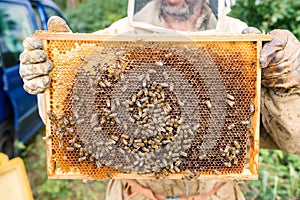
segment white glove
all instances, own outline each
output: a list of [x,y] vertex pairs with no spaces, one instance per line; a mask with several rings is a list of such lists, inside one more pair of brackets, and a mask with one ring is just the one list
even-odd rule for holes
[[[47,58],[46,52],[42,50],[42,42],[40,39],[32,37],[27,37],[23,42],[24,50],[20,56],[20,68],[19,72],[23,80],[24,84],[23,86],[26,91],[31,94],[36,94],[44,92],[46,88],[47,88],[51,81],[49,74],[53,67],[51,62]],[[48,30],[52,32],[71,32],[71,31],[65,20],[57,16],[52,16],[48,21]]]

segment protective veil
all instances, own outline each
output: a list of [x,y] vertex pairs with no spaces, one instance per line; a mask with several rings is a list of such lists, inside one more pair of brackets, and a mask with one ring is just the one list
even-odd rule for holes
[[[226,16],[230,11],[230,3],[223,0],[189,0],[185,1],[171,0],[129,0],[128,9],[129,24],[136,29],[143,29],[152,30],[153,32],[168,33],[173,32],[170,30],[176,30],[182,33],[190,32],[194,32],[198,34],[224,33],[224,29],[228,33],[239,33],[248,26],[240,21]],[[180,24],[184,26],[185,30],[184,31],[179,28]]]

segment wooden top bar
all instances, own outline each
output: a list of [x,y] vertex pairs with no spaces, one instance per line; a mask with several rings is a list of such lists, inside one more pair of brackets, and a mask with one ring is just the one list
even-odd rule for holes
[[225,35],[218,35],[220,34],[212,35],[195,35],[189,34],[185,35],[175,34],[118,34],[114,35],[108,34],[97,34],[75,33],[55,33],[47,31],[36,31],[33,36],[41,39],[48,40],[68,40],[97,41],[101,40],[105,41],[109,40],[110,41],[173,41],[177,42],[186,41],[228,41],[270,41],[272,38],[272,36],[268,34],[247,34]]

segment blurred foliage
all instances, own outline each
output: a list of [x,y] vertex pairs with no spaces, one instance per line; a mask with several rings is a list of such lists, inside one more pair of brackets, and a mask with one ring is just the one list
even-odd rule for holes
[[21,141],[17,140],[15,140],[14,143],[14,147],[19,150],[25,150],[26,148],[25,144]]
[[89,33],[97,31],[106,28],[114,22],[126,16],[127,12],[127,0],[112,0],[108,1],[104,0],[89,0],[78,4],[77,5],[76,9],[65,9],[64,13],[69,22],[71,27],[74,32],[82,32]]
[[300,156],[295,154],[289,154],[282,151],[276,150],[272,150],[260,149],[259,181],[250,181],[242,183],[242,190],[247,199],[271,199],[278,200],[276,199],[285,200],[300,200]]
[[67,6],[67,1],[65,0],[53,0],[59,7],[60,9],[65,10]]
[[252,26],[264,31],[269,32],[275,29],[285,29],[289,30],[295,34],[297,38],[300,38],[300,1],[290,0],[237,0],[231,11],[230,16],[237,18],[245,22],[250,26]]

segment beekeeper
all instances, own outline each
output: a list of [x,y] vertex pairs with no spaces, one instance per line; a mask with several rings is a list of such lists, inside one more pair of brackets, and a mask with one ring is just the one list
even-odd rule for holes
[[[260,58],[262,73],[261,112],[261,133],[260,144],[261,148],[280,149],[290,153],[300,153],[300,55],[300,43],[291,32],[286,30],[275,30],[270,32],[273,37],[272,41],[264,44]],[[112,24],[109,28],[95,32],[94,34],[110,33],[114,34],[129,33],[133,34],[150,33],[178,33],[183,34],[194,32],[198,34],[213,34],[260,33],[257,29],[249,27],[242,21],[226,16],[230,9],[227,2],[223,0],[163,0],[141,1],[129,0],[128,11],[128,16]],[[168,199],[240,199],[244,198],[236,182],[225,182],[212,180],[198,181],[200,180],[186,182],[181,180],[112,180],[108,183],[106,198],[114,200],[123,199],[155,199],[159,200]],[[20,73],[24,82],[24,89],[31,94],[38,94],[39,104],[41,105],[44,91],[51,81],[49,76],[52,66],[45,52],[41,50],[42,42],[35,38],[26,38],[23,43],[25,48],[24,52],[20,55]],[[58,17],[51,17],[48,22],[48,31],[59,32],[71,32],[65,21]],[[39,105],[41,117],[45,118],[43,107]]]

